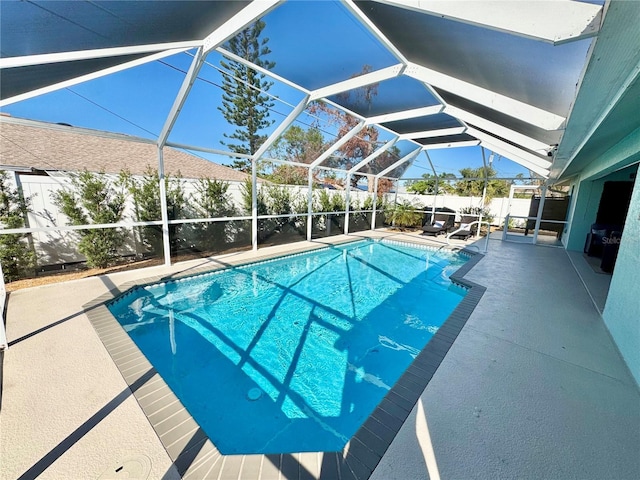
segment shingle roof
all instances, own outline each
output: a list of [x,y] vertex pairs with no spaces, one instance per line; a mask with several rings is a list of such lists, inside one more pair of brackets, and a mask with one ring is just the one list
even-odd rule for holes
[[[156,145],[151,141],[140,143],[125,135],[114,135],[106,136],[101,132],[86,129],[4,117],[0,117],[0,169],[4,166],[30,168],[41,170],[74,171],[81,171],[85,169],[96,172],[117,173],[125,169],[134,174],[142,174],[149,164],[155,170],[158,164]],[[230,168],[166,146],[164,152],[165,173],[172,175],[180,173],[183,178],[199,178],[206,177],[230,181],[244,181],[249,175]]]

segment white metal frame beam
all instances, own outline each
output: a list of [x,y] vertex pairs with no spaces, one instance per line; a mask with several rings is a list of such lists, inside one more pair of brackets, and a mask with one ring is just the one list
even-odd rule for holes
[[357,164],[347,171],[347,175],[351,175],[373,160],[393,146],[399,139],[396,137],[385,144],[381,147],[376,150]]
[[40,88],[11,97],[0,100],[0,108],[14,103],[32,98],[55,91],[85,82],[141,65],[185,51],[188,48],[182,48],[163,51],[128,62],[127,62],[94,72]]
[[199,47],[193,59],[189,69],[183,80],[182,84],[157,140],[158,152],[158,176],[162,218],[162,227],[164,258],[164,262],[166,266],[171,266],[170,247],[170,236],[168,224],[168,210],[165,181],[163,148],[191,89],[203,64],[205,56],[203,53],[203,48]]
[[481,141],[481,145],[485,147],[489,150],[498,154],[514,162],[519,164],[545,178],[548,178],[550,173],[549,169],[540,166],[535,164],[530,163],[527,159],[522,158],[510,151],[505,150],[501,145],[494,144],[489,141],[485,141]]
[[497,0],[483,0],[482,2],[441,0],[377,0],[379,2],[446,19],[482,27],[557,45],[595,36],[599,32],[602,15],[602,6],[574,1],[558,0],[547,2],[508,2]]
[[251,158],[253,162],[259,160],[264,154],[280,136],[296,119],[305,109],[309,102],[309,95],[305,95],[305,96],[294,109],[278,126],[265,141]]
[[228,58],[249,67],[254,70],[260,73],[270,77],[282,83],[298,90],[306,94],[310,94],[311,91],[295,83],[288,79],[255,64],[221,47],[214,49],[219,53]]
[[345,186],[346,186],[345,203],[345,214],[344,233],[345,235],[349,233],[350,203],[351,178],[353,174],[370,162],[395,145],[399,138],[395,137],[369,155],[360,162],[347,171]]
[[532,151],[543,151],[548,152],[553,146],[517,132],[473,114],[457,107],[447,105],[444,109],[444,113],[463,121],[466,123],[470,123],[477,127],[487,130],[500,137],[518,144]]
[[198,48],[196,53],[192,60],[192,62],[175,99],[171,109],[166,119],[160,134],[159,134],[157,142],[160,147],[164,146],[182,108],[191,89],[204,62],[205,55],[202,48]]
[[276,7],[283,0],[262,0],[260,1],[253,1],[230,19],[226,21],[218,28],[203,40],[203,46],[205,54],[217,47],[225,41],[244,28]]
[[159,144],[157,148],[158,160],[158,176],[160,201],[162,226],[161,224],[163,242],[164,262],[165,266],[171,266],[170,236],[169,229],[168,208],[166,192],[163,149],[163,147]]
[[312,236],[313,208],[313,170],[317,167],[335,151],[339,149],[364,128],[365,124],[364,119],[321,154],[320,156],[309,165],[308,172],[308,181],[307,204],[308,208],[307,235],[307,240],[311,241]]
[[367,124],[376,124],[396,121],[427,116],[434,115],[440,113],[445,109],[445,105],[434,105],[432,106],[422,107],[414,109],[374,116],[366,119]]
[[528,163],[547,169],[551,166],[551,161],[546,159],[542,159],[531,153],[516,147],[510,144],[472,127],[468,127],[467,133],[482,141],[499,147],[504,151],[516,156],[521,159],[525,159]]
[[376,175],[375,178],[378,179],[385,176],[385,175],[404,163],[413,160],[423,149],[421,146],[403,157],[396,162],[385,169]]
[[371,226],[371,230],[375,230],[376,228],[377,205],[378,191],[378,185],[379,181],[378,177],[374,177],[373,203],[372,209]]
[[355,4],[352,0],[343,0],[342,4],[360,21],[363,26],[389,50],[400,62],[406,65],[408,61],[406,57],[402,53],[379,29]]
[[262,156],[280,136],[295,120],[305,108],[309,100],[309,95],[306,95],[300,103],[296,107],[272,133],[251,158],[252,200],[252,248],[255,252],[258,247],[258,209],[257,174],[257,162]]
[[166,142],[172,128],[177,118],[205,60],[208,52],[217,47],[229,38],[263,15],[277,6],[282,0],[265,0],[258,2],[252,2],[201,41],[202,47],[198,48],[172,107],[168,115],[158,139],[158,145],[162,147]]
[[480,140],[471,140],[469,141],[454,142],[431,144],[427,145],[423,145],[423,150],[431,150],[447,148],[456,148],[465,147],[476,146],[480,144]]
[[150,53],[155,53],[163,51],[179,49],[189,49],[198,47],[202,45],[202,40],[195,40],[193,41],[176,42],[119,47],[63,52],[22,56],[16,57],[0,58],[0,69],[40,65],[73,61],[102,58],[127,55],[134,55]]
[[[376,128],[387,132],[394,136],[400,136],[397,132],[392,129],[385,126],[377,123],[375,124],[365,117],[364,116],[350,110],[345,107],[325,98],[323,101],[328,105],[330,105],[353,117],[361,120],[364,122],[364,126],[372,125]],[[418,145],[418,143],[410,139],[409,141]]]
[[310,170],[321,164],[325,160],[335,151],[339,149],[364,128],[366,122],[362,121],[353,128],[337,141],[326,150],[315,160],[310,164]]
[[403,74],[467,99],[546,130],[556,130],[562,128],[566,119],[562,116],[553,113],[486,89],[414,63],[410,63]]
[[400,139],[411,139],[430,138],[443,136],[454,135],[465,133],[467,129],[466,127],[454,127],[443,129],[422,131],[418,132],[413,132],[400,135]]
[[401,74],[405,67],[403,64],[400,64],[385,68],[358,76],[320,88],[311,92],[311,101],[315,100],[362,87],[397,77]]

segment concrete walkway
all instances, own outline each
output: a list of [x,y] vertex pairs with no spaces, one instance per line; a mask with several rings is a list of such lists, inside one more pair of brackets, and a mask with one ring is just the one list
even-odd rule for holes
[[[371,478],[379,480],[402,479],[533,478],[640,479],[640,394],[563,249],[504,243],[491,240],[489,254],[466,277],[487,287],[486,293]],[[83,304],[126,281],[193,268],[208,261],[201,260],[167,268],[158,267],[12,292],[7,308],[7,331],[11,347],[4,357],[2,408],[0,419],[0,477],[4,479],[28,478],[71,479],[99,478],[107,469],[128,460],[150,464],[150,479],[178,478],[177,471],[81,309]],[[225,259],[239,261],[254,258],[249,251]],[[284,247],[260,250],[260,256],[283,253]],[[306,241],[292,246],[297,250],[311,247]]]
[[491,241],[489,255],[465,277],[488,287],[486,292],[371,478],[377,480],[400,479],[602,479],[631,480],[640,478],[640,396],[638,388],[610,338],[598,313],[563,249]]

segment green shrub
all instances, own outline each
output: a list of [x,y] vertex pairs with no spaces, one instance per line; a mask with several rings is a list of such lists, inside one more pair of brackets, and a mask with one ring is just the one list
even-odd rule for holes
[[[247,215],[252,215],[252,182],[251,178],[247,178],[241,185],[240,187],[242,199],[243,207]],[[257,212],[259,216],[268,214],[267,205],[265,201],[265,196],[262,188],[258,186],[257,193]]]
[[[71,188],[64,188],[52,194],[52,201],[70,221],[69,225],[108,224],[117,223],[122,221],[126,198],[122,183],[116,182],[110,182],[106,176],[85,171],[73,176],[71,180]],[[125,234],[118,228],[78,230],[81,239],[77,248],[86,258],[88,267],[103,268],[112,264],[118,256],[117,250],[125,243]]]
[[265,201],[269,215],[284,215],[291,214],[293,209],[292,210],[293,199],[290,190],[286,187],[275,185],[269,185],[266,189]]
[[314,212],[318,213],[331,211],[332,206],[331,197],[326,189],[320,189],[317,194],[314,198]]
[[[157,171],[148,166],[141,178],[134,178],[129,172],[121,172],[121,179],[128,189],[133,198],[135,222],[154,221],[161,220],[162,216],[159,176]],[[189,216],[183,182],[179,176],[175,177],[165,176],[165,185],[167,203],[168,219],[173,220]],[[161,254],[163,248],[162,227],[158,225],[138,227],[140,239],[146,250],[155,254]],[[169,230],[171,250],[175,252],[182,244],[178,234],[179,225],[170,225]]]
[[[17,234],[0,235],[0,259],[5,281],[10,282],[26,276],[34,275],[35,255],[25,240],[25,235]],[[25,219],[29,210],[30,198],[24,198],[18,190],[10,188],[8,183],[9,177],[5,171],[0,171],[0,222],[5,229],[21,228],[25,226]]]
[[475,215],[477,216],[482,215],[482,221],[484,222],[493,223],[494,217],[488,208],[474,207],[464,207],[459,210],[459,213],[463,215]]
[[395,227],[402,228],[420,227],[422,222],[423,214],[421,210],[424,207],[413,205],[409,200],[405,200],[401,203],[399,203],[392,207],[385,209],[385,219],[387,223],[389,223]]
[[[191,205],[196,215],[202,218],[219,218],[233,216],[236,214],[236,209],[227,194],[230,183],[214,179],[202,178],[196,182],[195,187],[196,193],[191,195]],[[194,233],[198,243],[197,244],[199,249],[215,251],[227,244],[228,236],[232,235],[232,228],[228,222],[193,223]]]
[[346,210],[346,201],[344,196],[340,193],[334,193],[331,197],[331,207],[330,211],[335,212],[342,212]]

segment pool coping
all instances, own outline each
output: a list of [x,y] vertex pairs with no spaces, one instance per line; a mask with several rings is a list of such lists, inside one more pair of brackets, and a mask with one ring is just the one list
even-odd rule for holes
[[[364,480],[369,478],[423,392],[487,288],[463,277],[485,256],[465,248],[458,251],[470,257],[468,261],[449,277],[452,282],[467,289],[466,295],[342,450],[337,452],[311,452],[265,455],[261,454],[239,455],[222,455],[107,308],[107,303],[119,296],[146,285],[199,275],[223,269],[296,255],[330,247],[324,243],[294,253],[274,255],[266,254],[261,258],[210,265],[172,275],[159,275],[128,282],[112,289],[83,306],[85,313],[163,445],[181,477],[186,479],[205,478],[236,478],[263,480],[284,477],[290,479],[316,479]],[[383,240],[390,243],[402,243],[423,248],[425,244],[407,241]]]

